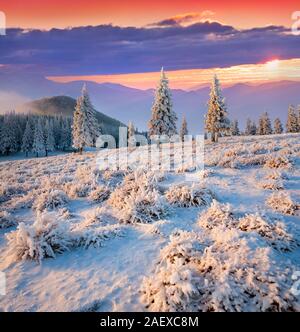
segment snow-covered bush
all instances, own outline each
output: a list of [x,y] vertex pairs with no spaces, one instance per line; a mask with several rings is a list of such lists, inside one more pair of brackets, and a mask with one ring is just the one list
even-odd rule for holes
[[287,192],[279,192],[277,193],[273,193],[267,200],[267,205],[273,209],[274,210],[284,214],[291,215],[295,215],[296,212],[299,208],[299,204],[293,201],[289,193]]
[[163,197],[159,193],[156,189],[151,191],[143,188],[142,187],[139,191],[135,192],[128,193],[124,196],[119,196],[123,194],[119,188],[113,192],[109,200],[109,204],[116,209],[116,214],[119,220],[123,222],[130,223],[148,223],[160,219],[166,215],[168,211],[168,207]]
[[107,240],[123,235],[123,231],[117,223],[112,225],[108,225],[95,227],[89,227],[82,229],[79,231],[74,230],[72,233],[72,239],[76,247],[82,247],[87,248],[91,246],[96,247],[102,247]]
[[239,219],[238,226],[239,229],[244,232],[255,232],[262,237],[266,239],[269,244],[276,249],[282,251],[291,251],[300,244],[292,235],[287,232],[285,224],[281,222],[273,222],[264,220],[262,217],[256,214],[251,214],[243,217]]
[[12,197],[17,195],[21,195],[25,193],[24,190],[23,186],[11,184],[7,184],[3,183],[0,186],[0,203],[8,200]]
[[201,180],[205,179],[214,174],[214,171],[209,169],[205,169],[199,172],[199,177]]
[[222,237],[224,228],[215,229],[218,241],[210,243],[205,243],[194,233],[178,232],[170,237],[170,243],[161,250],[159,262],[152,276],[144,279],[142,285],[142,300],[150,311],[156,311],[199,312],[216,311],[238,312],[245,311],[283,311],[296,310],[296,300],[290,292],[290,281],[291,271],[287,268],[274,266],[272,254],[270,249],[257,247],[253,249],[252,241],[240,237],[239,233],[227,230],[231,235]]
[[101,185],[109,187],[114,188],[120,184],[123,180],[126,175],[125,171],[107,170],[102,173],[99,174],[98,181]]
[[236,223],[236,221],[233,214],[231,210],[231,206],[228,204],[222,204],[218,202],[214,199],[210,207],[202,213],[200,215],[198,221],[198,225],[205,228],[210,229],[220,225],[223,225],[227,227],[233,227]]
[[39,213],[35,222],[31,225],[27,225],[24,223],[20,223],[17,230],[6,235],[8,240],[8,256],[11,262],[28,259],[36,260],[40,262],[45,258],[50,257],[55,258],[55,253],[61,253],[69,249],[71,245],[71,240],[70,240],[68,223],[63,221],[53,212],[45,212],[43,213]]
[[210,190],[194,187],[196,186],[190,187],[186,185],[174,185],[166,192],[165,196],[167,200],[170,204],[175,205],[179,207],[187,207],[196,206],[207,205],[211,203],[213,199],[213,195]]
[[174,171],[179,174],[182,173],[190,173],[195,171],[196,170],[196,166],[193,165],[189,163],[187,164],[185,164],[179,167]]
[[155,177],[153,177],[151,173],[147,174],[143,172],[135,172],[126,176],[122,185],[115,189],[110,196],[108,203],[111,207],[113,207],[117,216],[120,221],[128,223],[146,223],[161,219],[162,217],[166,215],[168,211],[168,207],[165,201],[164,197],[162,197],[157,189],[157,181]]
[[225,156],[220,159],[217,165],[220,167],[230,168],[237,169],[252,166],[259,166],[264,164],[266,159],[266,155],[252,155],[246,154],[248,155],[236,156],[230,156],[232,157]]
[[15,219],[9,212],[5,211],[0,211],[0,229],[3,229],[8,228],[17,224]]
[[81,229],[85,229],[88,227],[92,227],[101,225],[105,225],[109,224],[116,223],[117,220],[110,214],[109,209],[105,206],[103,207],[99,207],[93,210],[88,212],[85,216],[84,221],[80,222],[75,228],[76,230]]
[[292,168],[292,165],[290,161],[287,157],[283,156],[270,156],[266,161],[264,167],[274,169],[288,169]]
[[178,231],[171,235],[169,244],[161,250],[159,262],[152,276],[144,278],[141,289],[142,293],[142,300],[146,305],[147,309],[157,312],[171,312],[180,311],[184,312],[193,311],[198,311],[198,298],[200,294],[198,286],[200,284],[200,280],[196,264],[197,258],[200,259],[203,248],[197,238],[196,233],[191,233],[183,231]]
[[107,186],[103,186],[101,185],[99,186],[98,186],[90,192],[89,197],[90,200],[95,202],[100,203],[108,199],[110,195],[111,191],[110,190]]
[[52,190],[42,193],[38,196],[37,197],[33,205],[33,208],[40,212],[46,210],[53,210],[61,208],[66,206],[68,202],[69,201],[67,196],[64,191],[58,190]]
[[258,187],[263,189],[272,190],[283,190],[284,188],[283,182],[280,180],[267,180],[263,181],[259,181],[257,184]]
[[289,178],[287,173],[283,171],[278,170],[274,170],[272,171],[266,175],[266,179],[269,180],[288,180]]

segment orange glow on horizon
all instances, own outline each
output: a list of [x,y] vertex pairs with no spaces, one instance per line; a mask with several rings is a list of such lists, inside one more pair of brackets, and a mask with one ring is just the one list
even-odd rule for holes
[[[253,64],[241,65],[224,68],[196,69],[169,71],[166,70],[172,88],[189,90],[210,84],[212,76],[216,73],[224,85],[230,85],[240,83],[245,83],[256,84],[284,80],[300,81],[300,58],[295,59],[285,60],[275,59],[262,64]],[[160,72],[151,72],[149,73],[137,73],[131,74],[109,75],[56,76],[47,78],[56,82],[65,83],[73,81],[92,81],[98,83],[112,83],[119,84],[133,88],[142,89],[146,90],[155,87],[159,78]]]

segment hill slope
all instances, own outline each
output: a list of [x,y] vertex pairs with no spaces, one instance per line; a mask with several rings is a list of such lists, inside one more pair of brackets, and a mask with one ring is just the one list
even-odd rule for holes
[[[76,103],[76,99],[66,96],[55,96],[53,97],[44,98],[28,102],[16,108],[17,112],[36,114],[43,115],[55,115],[72,116],[75,109]],[[125,126],[123,123],[100,112],[96,111],[96,115],[102,129],[105,134],[110,134],[118,138],[118,131],[120,126]]]

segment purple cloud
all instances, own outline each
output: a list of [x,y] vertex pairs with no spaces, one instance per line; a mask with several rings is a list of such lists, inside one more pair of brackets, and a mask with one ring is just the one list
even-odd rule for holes
[[69,29],[53,29],[49,31],[13,29],[7,29],[7,35],[0,38],[0,64],[25,65],[34,65],[48,75],[70,75],[128,73],[133,72],[156,71],[163,65],[169,70],[196,68],[223,67],[234,65],[265,61],[274,56],[284,59],[300,57],[300,36],[289,35],[284,27],[272,26],[239,31],[233,27],[215,22],[201,22],[184,27],[177,24],[171,24],[165,27],[149,27],[145,28],[123,27],[108,25],[80,27]]

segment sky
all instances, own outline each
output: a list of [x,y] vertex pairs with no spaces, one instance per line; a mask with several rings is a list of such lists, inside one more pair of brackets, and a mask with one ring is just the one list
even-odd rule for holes
[[299,0],[273,1],[275,0],[253,1],[223,0],[171,0],[109,0],[91,0],[87,1],[83,0],[46,0],[42,1],[38,0],[0,0],[0,10],[6,13],[8,27],[36,28],[49,29],[54,27],[61,28],[76,26],[107,24],[112,23],[119,26],[144,26],[148,24],[168,18],[188,13],[209,13],[209,15],[204,15],[226,24],[229,24],[239,28],[249,28],[255,26],[278,25],[291,26],[291,13],[299,9]]
[[64,82],[75,80],[91,80],[97,82],[112,82],[143,89],[154,87],[162,65],[168,73],[172,86],[176,88],[191,89],[208,83],[214,73],[218,73],[225,84],[233,84],[241,82],[256,84],[267,81],[288,80],[300,80],[299,62],[300,58],[300,36],[291,35],[292,13],[300,9],[300,1],[249,1],[189,0],[157,1],[115,0],[105,1],[97,0],[81,1],[61,0],[43,1],[31,0],[21,1],[17,0],[7,1],[0,0],[0,10],[6,14],[7,36],[0,36],[0,71],[15,69],[13,73],[20,72],[37,73],[55,81]]

